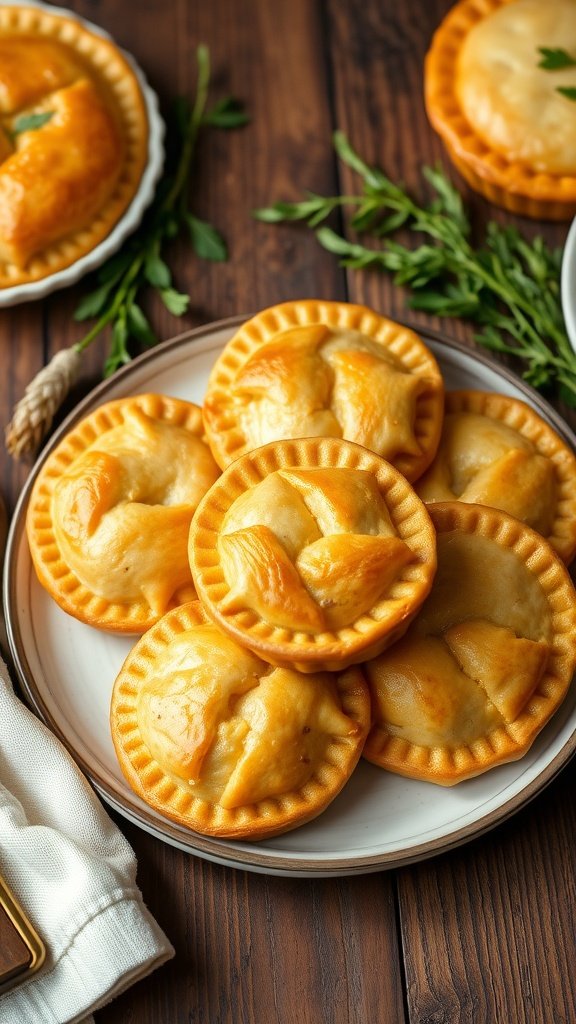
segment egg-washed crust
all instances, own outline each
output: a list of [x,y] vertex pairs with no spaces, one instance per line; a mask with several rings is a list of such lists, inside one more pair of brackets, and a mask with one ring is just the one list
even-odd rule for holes
[[475,413],[502,422],[531,442],[538,453],[548,458],[554,464],[557,487],[557,507],[552,530],[546,539],[566,564],[570,564],[576,553],[576,455],[549,424],[533,409],[522,400],[501,394],[462,389],[447,392],[445,398],[445,413]]
[[[525,163],[510,160],[487,145],[471,126],[461,110],[455,91],[457,57],[464,40],[474,26],[512,0],[461,0],[451,8],[435,33],[425,60],[425,103],[429,120],[444,142],[450,159],[471,187],[491,202],[514,213],[538,219],[567,220],[576,215],[576,175],[546,173],[533,170]],[[537,41],[535,45],[535,65],[537,60]]]
[[184,631],[209,620],[198,601],[192,601],[168,613],[140,639],[127,658],[115,682],[111,704],[111,732],[120,766],[131,788],[156,811],[186,827],[206,835],[241,839],[258,840],[287,832],[318,816],[337,795],[348,780],[359,759],[370,722],[370,699],[367,685],[360,668],[354,667],[333,676],[343,712],[357,727],[350,735],[337,737],[328,746],[324,760],[301,789],[230,810],[196,797],[184,783],[179,785],[165,773],[143,742],[138,725],[138,693],[145,681],[153,675],[155,667],[173,638]]
[[[86,417],[67,434],[43,464],[34,483],[26,516],[26,529],[32,560],[39,580],[63,610],[83,622],[104,630],[120,633],[142,633],[158,619],[145,600],[128,604],[113,603],[95,593],[81,582],[64,560],[57,542],[52,513],[52,497],[57,483],[78,458],[106,432],[123,423],[130,408],[137,408],[154,419],[183,428],[196,437],[204,439],[204,431],[201,409],[194,404],[163,395],[144,394],[133,397],[115,400],[105,404]],[[170,604],[171,608],[196,596],[191,579],[190,584],[176,592]]]
[[365,306],[343,302],[305,299],[287,302],[263,310],[241,326],[217,360],[210,375],[204,405],[204,414],[208,439],[217,463],[224,468],[251,448],[239,427],[232,390],[236,377],[254,353],[286,330],[319,324],[332,328],[347,329],[357,331],[390,352],[408,373],[415,375],[422,381],[422,390],[416,401],[415,438],[420,450],[419,454],[400,454],[393,463],[407,479],[414,480],[425,470],[433,458],[440,436],[443,412],[443,379],[435,357],[416,333],[408,328],[382,316]]
[[[227,468],[199,504],[191,525],[189,551],[191,568],[198,596],[212,619],[238,642],[273,664],[294,668],[301,672],[334,671],[371,657],[402,636],[431,588],[436,568],[435,534],[427,510],[403,476],[387,462],[361,446],[335,438],[306,438],[297,440],[274,442],[247,453]],[[380,598],[371,609],[350,625],[333,632],[311,633],[273,626],[250,608],[234,611],[226,607],[226,599],[230,594],[218,552],[218,538],[226,512],[239,496],[277,470],[310,467],[346,468],[372,472],[398,536],[413,552],[415,558],[402,568],[384,598]]]
[[430,747],[416,744],[391,734],[379,724],[373,724],[364,748],[364,756],[374,764],[403,776],[450,786],[476,776],[497,765],[520,759],[527,752],[538,735],[562,703],[569,689],[576,664],[576,599],[572,582],[565,567],[545,540],[537,533],[503,512],[483,506],[454,502],[446,502],[428,506],[437,534],[454,531],[485,537],[516,554],[536,578],[547,600],[551,615],[552,636],[550,642],[550,652],[544,673],[531,697],[515,720],[500,726],[471,744],[452,748],[438,746]]
[[87,76],[96,82],[108,106],[119,123],[124,147],[121,171],[112,193],[91,223],[47,247],[32,257],[24,268],[0,261],[0,289],[40,280],[69,266],[91,251],[104,239],[126,211],[137,191],[147,162],[149,129],[145,103],[138,77],[128,60],[113,42],[93,33],[72,16],[68,17],[24,6],[0,6],[0,36],[8,37],[12,34],[29,34],[61,43],[74,52],[87,69]]

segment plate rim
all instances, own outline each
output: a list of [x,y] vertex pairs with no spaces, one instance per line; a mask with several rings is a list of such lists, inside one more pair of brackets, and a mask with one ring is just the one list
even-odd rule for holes
[[[35,462],[20,494],[11,519],[6,548],[2,595],[10,653],[20,686],[28,704],[64,745],[80,769],[106,803],[125,818],[155,837],[190,854],[237,869],[295,877],[322,877],[356,875],[397,868],[438,856],[483,835],[516,814],[549,785],[576,753],[576,728],[557,753],[525,787],[483,816],[441,836],[397,850],[360,857],[343,856],[326,859],[326,855],[293,857],[267,848],[262,853],[255,843],[248,853],[245,848],[236,852],[234,840],[211,838],[181,827],[167,819],[158,820],[152,812],[132,802],[129,796],[119,795],[77,751],[52,716],[38,691],[23,648],[16,613],[16,563],[24,533],[26,508],[33,484],[43,464],[62,437],[90,408],[103,401],[105,395],[146,363],[153,362],[172,350],[203,340],[202,350],[210,350],[212,337],[226,330],[234,331],[252,315],[244,314],[213,321],[185,331],[145,351],[109,378],[96,385],[74,408],[56,429]],[[439,332],[398,321],[441,347],[480,363],[522,392],[530,402],[554,427],[572,449],[576,451],[576,436],[564,419],[545,399],[513,371],[486,355]]]

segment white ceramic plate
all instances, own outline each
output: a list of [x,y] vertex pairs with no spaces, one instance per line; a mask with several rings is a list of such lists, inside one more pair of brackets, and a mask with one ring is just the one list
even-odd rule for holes
[[[221,348],[244,318],[237,318],[187,333],[148,352],[95,389],[60,427],[30,477],[15,513],[8,542],[4,580],[4,601],[12,655],[27,699],[62,740],[103,798],[129,819],[161,839],[191,853],[223,864],[262,872],[298,876],[358,874],[406,864],[449,849],[489,829],[520,808],[550,781],[576,750],[576,689],[574,685],[563,705],[524,758],[449,789],[401,778],[362,761],[342,793],[318,819],[288,834],[259,843],[212,839],[198,835],[163,818],[132,794],[118,767],[108,729],[108,706],[113,682],[133,640],[96,631],[63,613],[39,585],[33,571],[25,537],[24,522],[30,488],[41,463],[66,431],[101,402],[144,391],[157,391],[201,403],[210,369]],[[441,365],[448,388],[472,387],[503,392],[528,400],[572,444],[574,440],[563,421],[540,397],[511,374],[453,344],[425,334]]]
[[561,274],[561,293],[562,307],[568,336],[572,346],[576,352],[576,218],[572,223],[568,234],[563,252]]
[[[70,286],[86,274],[97,268],[119,249],[123,242],[138,226],[146,209],[151,201],[164,164],[164,123],[160,115],[157,96],[148,84],[143,73],[132,56],[122,49],[122,54],[132,67],[140,83],[147,113],[149,126],[148,159],[138,190],[127,210],[105,238],[88,253],[69,266],[40,280],[0,289],[0,307],[6,307],[42,298],[56,290]],[[110,40],[111,36],[99,27],[77,15],[73,11],[34,0],[0,0],[2,7],[19,5],[47,10],[52,14],[74,18],[93,33]]]

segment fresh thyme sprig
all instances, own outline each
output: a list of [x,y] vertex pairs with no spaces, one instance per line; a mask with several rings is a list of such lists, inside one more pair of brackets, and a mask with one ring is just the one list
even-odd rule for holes
[[[484,328],[475,338],[486,348],[518,357],[524,362],[523,377],[538,389],[558,385],[563,399],[576,408],[576,358],[567,336],[560,305],[560,250],[550,250],[539,236],[529,243],[516,228],[489,223],[483,245],[476,247],[472,244],[470,224],[460,195],[440,168],[425,167],[422,172],[436,194],[428,205],[421,205],[377,168],[368,166],[356,153],[342,132],[335,132],[334,145],[339,158],[362,177],[362,189],[359,194],[325,197],[310,193],[300,203],[279,202],[254,212],[254,216],[265,222],[301,221],[316,229],[316,237],[322,246],[339,257],[342,267],[371,268],[392,272],[396,283],[411,288],[410,306],[441,316],[456,316],[471,320]],[[348,240],[323,223],[338,207],[352,208],[351,228],[382,241],[377,248]],[[412,249],[387,236],[404,225],[430,239]]]
[[131,361],[130,342],[147,347],[157,343],[157,337],[137,300],[140,293],[147,285],[156,290],[168,310],[175,316],[181,316],[188,307],[190,298],[173,287],[171,272],[162,254],[164,244],[184,231],[188,232],[195,253],[203,259],[221,261],[227,259],[227,249],[223,238],[214,227],[191,212],[188,207],[190,174],[199,132],[203,125],[228,129],[245,124],[248,118],[238,101],[230,97],[222,99],[210,110],[206,109],[210,79],[210,60],[208,48],[201,44],[197,49],[197,86],[193,105],[183,98],[177,101],[167,139],[168,158],[172,157],[173,166],[165,177],[152,205],[139,228],[119,254],[112,256],[97,272],[97,288],[82,300],[75,313],[75,320],[82,321],[96,317],[96,323],[74,347],[80,353],[110,324],[112,328],[110,351],[104,367],[105,376],[109,376],[122,364]]
[[[165,243],[186,231],[199,258],[220,261],[228,258],[225,241],[216,229],[189,209],[190,176],[200,130],[206,127],[231,129],[247,123],[248,118],[239,102],[231,97],[222,98],[212,108],[207,109],[210,80],[210,60],[208,48],[201,44],[197,49],[197,83],[193,105],[183,98],[176,102],[172,124],[167,131],[167,164],[165,176],[141,225],[121,249],[100,268],[96,277],[97,287],[80,302],[75,314],[78,321],[96,318],[94,325],[77,343],[60,351],[27,386],[5,431],[6,448],[17,459],[34,454],[51,427],[55,415],[78,374],[82,353],[106,328],[111,327],[111,342],[104,368],[104,376],[109,376],[121,365],[130,361],[132,346],[151,346],[158,340],[138,300],[142,290],[149,287],[157,291],[167,309],[175,316],[181,316],[189,306],[190,297],[174,288],[170,269],[163,255]],[[27,130],[41,125],[28,123]]]

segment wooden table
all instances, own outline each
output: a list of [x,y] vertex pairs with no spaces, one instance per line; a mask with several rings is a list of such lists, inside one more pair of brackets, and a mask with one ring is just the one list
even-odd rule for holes
[[[312,880],[270,877],[228,869],[179,852],[118,818],[118,823],[136,850],[143,897],[176,946],[176,959],[97,1014],[97,1024],[321,1024],[567,1023],[576,1019],[575,800],[576,766],[574,762],[528,807],[490,833],[454,851],[418,865],[360,877]],[[208,2],[145,0],[136,5],[109,0],[80,0],[68,6],[106,28],[136,56],[166,107],[173,96],[194,91],[194,48],[201,40],[209,45],[213,59],[214,97],[231,92],[244,100],[253,120],[245,130],[210,135],[201,145],[192,199],[197,214],[215,223],[229,241],[228,263],[200,263],[184,243],[175,244],[168,257],[179,287],[192,296],[190,313],[177,321],[152,298],[146,308],[161,338],[215,319],[259,309],[282,300],[312,296],[363,301],[390,316],[444,331],[451,337],[471,344],[472,329],[457,321],[440,322],[408,311],[405,295],[387,277],[371,272],[344,272],[305,229],[256,223],[250,211],[277,198],[296,199],[307,189],[326,194],[356,187],[352,174],[336,165],[330,139],[334,127],[342,128],[365,159],[420,191],[420,165],[442,159],[442,146],[427,122],[422,103],[422,60],[436,24],[451,5],[449,0],[215,0]],[[71,314],[87,286],[80,284],[45,300],[0,312],[3,369],[0,379],[0,410],[4,421],[32,375],[57,351],[81,336]],[[1,452],[4,495],[11,509],[30,468]],[[81,380],[66,408],[99,379],[105,350],[104,340],[85,353]],[[508,219],[463,189],[478,226],[489,216]],[[563,244],[567,226],[540,226],[548,241]]]

